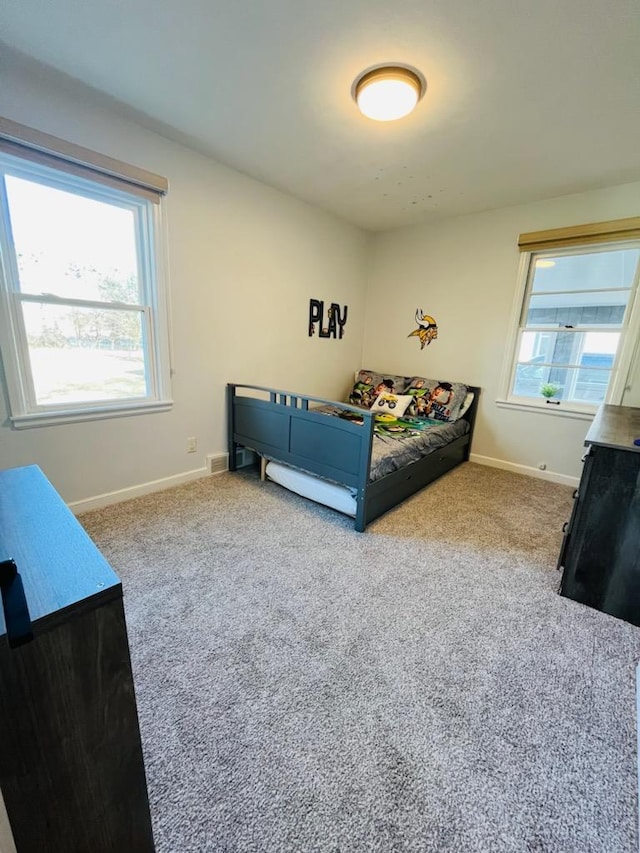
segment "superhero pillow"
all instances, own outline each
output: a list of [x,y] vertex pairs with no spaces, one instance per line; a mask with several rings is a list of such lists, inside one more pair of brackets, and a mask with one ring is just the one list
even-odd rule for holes
[[407,414],[416,418],[425,418],[453,422],[458,418],[468,390],[466,385],[459,383],[451,383],[444,381],[414,377],[410,382],[406,392],[412,398],[412,402],[407,409]]
[[403,392],[407,384],[407,377],[384,374],[366,370],[360,370],[356,376],[356,380],[349,394],[347,402],[351,404],[370,408],[373,402],[380,392],[388,394],[398,394]]

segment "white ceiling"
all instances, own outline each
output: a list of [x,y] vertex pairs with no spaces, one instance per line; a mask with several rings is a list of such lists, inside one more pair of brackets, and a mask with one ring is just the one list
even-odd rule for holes
[[[243,172],[370,230],[378,230],[632,181],[640,179],[640,6],[633,0],[309,0],[4,0],[0,36],[5,44],[106,93],[136,111],[143,122]],[[352,80],[365,68],[389,60],[420,68],[429,83],[426,95],[412,116],[394,123],[377,123],[360,116],[351,97]]]

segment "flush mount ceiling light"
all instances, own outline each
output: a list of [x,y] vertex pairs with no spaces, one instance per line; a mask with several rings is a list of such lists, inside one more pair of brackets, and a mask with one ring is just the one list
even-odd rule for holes
[[377,67],[365,72],[354,82],[353,95],[361,112],[366,116],[377,121],[392,121],[408,115],[415,107],[426,89],[426,82],[417,72],[407,67],[395,65]]

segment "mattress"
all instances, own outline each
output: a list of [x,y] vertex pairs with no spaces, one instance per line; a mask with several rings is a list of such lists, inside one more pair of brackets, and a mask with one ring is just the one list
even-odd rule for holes
[[356,507],[355,490],[326,480],[275,461],[268,461],[264,472],[269,479],[304,497],[332,508],[351,517],[356,517]]
[[471,427],[465,419],[460,419],[454,422],[443,422],[429,427],[416,433],[385,434],[384,432],[374,433],[370,469],[370,482],[379,479],[394,471],[401,469],[417,461],[421,458],[451,443],[467,433]]
[[[470,424],[466,419],[460,418],[454,422],[443,422],[427,421],[428,427],[419,429],[391,427],[387,428],[382,424],[377,424],[373,438],[369,477],[369,481],[374,481],[417,461],[422,457],[451,443],[470,431]],[[334,405],[326,405],[314,410],[327,415],[340,417],[345,411]]]

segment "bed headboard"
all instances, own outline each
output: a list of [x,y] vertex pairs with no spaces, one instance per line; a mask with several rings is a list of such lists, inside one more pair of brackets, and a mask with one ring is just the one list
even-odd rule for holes
[[471,405],[463,417],[469,422],[470,428],[470,432],[473,433],[476,419],[481,391],[481,388],[477,386],[467,386],[469,391],[474,393],[474,397]]

